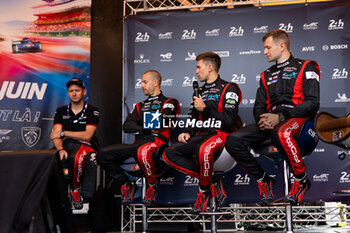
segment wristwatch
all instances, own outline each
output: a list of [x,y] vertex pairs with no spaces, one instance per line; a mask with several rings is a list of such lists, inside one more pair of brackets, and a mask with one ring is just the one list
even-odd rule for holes
[[60,137],[64,137],[65,135],[64,131],[60,132]]
[[285,116],[280,112],[278,113],[279,117],[279,121],[281,122],[285,120]]

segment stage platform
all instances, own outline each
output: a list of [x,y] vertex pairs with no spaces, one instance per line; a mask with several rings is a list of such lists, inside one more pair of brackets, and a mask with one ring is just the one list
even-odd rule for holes
[[[339,228],[323,227],[315,227],[317,228],[307,229],[297,229],[293,231],[296,233],[350,233],[350,227]],[[269,230],[255,231],[244,231],[236,230],[230,231],[227,230],[223,231],[217,231],[220,233],[220,232],[227,233],[231,232],[246,233],[254,233],[258,232],[265,233],[271,232],[276,233],[285,233],[285,231],[273,231]],[[174,232],[178,233],[187,232],[185,231],[176,231],[176,229],[173,230],[175,231],[167,231],[167,233]],[[148,233],[160,233],[160,232],[164,233],[164,231],[148,231]],[[121,232],[114,231],[112,232],[106,232],[109,233],[123,233]],[[210,232],[209,230],[207,231],[194,231],[197,232]]]

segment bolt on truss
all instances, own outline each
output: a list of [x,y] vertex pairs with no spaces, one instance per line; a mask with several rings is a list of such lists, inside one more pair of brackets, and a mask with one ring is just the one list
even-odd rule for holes
[[[250,5],[255,6],[261,6],[265,4],[277,4],[300,3],[306,3],[313,1],[318,1],[316,0],[124,0],[124,16],[129,15],[134,15],[138,13],[161,11],[180,10],[200,11],[206,8],[223,8],[221,7],[233,8],[236,6]],[[329,1],[327,0],[317,0],[320,1]]]
[[[285,206],[279,206],[261,207],[255,206],[242,206],[238,205],[234,207],[226,207],[221,210],[231,214],[219,215],[217,217],[217,223],[232,223],[232,229],[242,229],[250,227],[265,229],[268,227],[278,228],[282,229],[286,227]],[[324,206],[316,205],[314,206],[293,206],[292,212],[294,227],[299,229],[316,227],[320,225],[331,224],[336,225],[340,223],[347,223],[350,218],[350,207],[346,206]],[[189,213],[191,209],[190,207],[153,207],[148,209],[148,216],[147,221],[150,223],[199,222],[203,223],[203,230],[205,230],[205,223],[210,223],[210,216],[206,215],[194,215]],[[136,224],[142,224],[142,205],[131,205],[129,206],[123,206],[122,232],[134,232],[136,229]]]

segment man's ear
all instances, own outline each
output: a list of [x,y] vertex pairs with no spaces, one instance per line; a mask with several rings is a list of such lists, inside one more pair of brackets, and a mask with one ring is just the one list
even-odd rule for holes
[[286,50],[287,48],[285,43],[284,42],[280,42],[280,47],[282,50]]
[[84,88],[83,92],[85,96],[87,93],[87,89]]
[[208,68],[210,72],[214,70],[214,69],[213,65],[209,63],[208,66]]

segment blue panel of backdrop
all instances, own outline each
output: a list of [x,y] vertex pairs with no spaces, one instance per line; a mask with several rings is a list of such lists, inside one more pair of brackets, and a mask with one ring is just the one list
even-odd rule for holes
[[[157,69],[163,76],[162,90],[166,96],[178,99],[182,106],[182,115],[186,115],[193,91],[191,82],[196,79],[195,72],[196,64],[195,57],[200,53],[208,51],[218,52],[222,59],[222,65],[219,73],[223,79],[238,83],[243,93],[243,100],[240,106],[239,113],[245,123],[253,123],[252,109],[260,73],[273,64],[267,62],[263,49],[262,36],[267,32],[274,29],[281,29],[287,31],[291,38],[291,51],[294,56],[303,59],[312,59],[319,63],[321,71],[321,110],[327,111],[339,116],[345,115],[350,109],[350,83],[349,79],[350,63],[350,1],[338,1],[329,3],[300,4],[284,6],[236,8],[232,10],[209,10],[202,12],[171,12],[127,17],[125,21],[125,57],[124,98],[125,102],[124,117],[130,112],[135,103],[145,99],[140,87],[142,72],[151,69]],[[314,152],[306,158],[307,172],[313,186],[303,199],[308,202],[348,200],[348,197],[333,196],[333,191],[341,189],[350,189],[350,156],[341,162],[337,157],[342,149],[320,142]],[[174,170],[169,170],[160,180],[160,190],[157,199],[158,204],[167,205],[178,205],[194,202],[198,188],[198,180],[182,174]],[[225,186],[231,203],[238,202],[256,202],[258,198],[258,190],[255,180],[244,172],[241,167],[237,166],[225,175]],[[282,168],[275,170],[271,161],[262,157],[258,158],[269,173],[277,176],[276,196],[281,197],[283,193]],[[124,135],[124,142],[132,142],[130,135]]]

